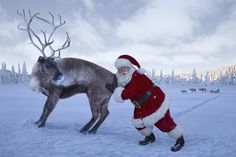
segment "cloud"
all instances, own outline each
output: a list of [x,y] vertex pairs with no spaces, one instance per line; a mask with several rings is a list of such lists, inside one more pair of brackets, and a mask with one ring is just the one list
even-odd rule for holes
[[1,7],[1,2],[0,4],[0,24],[1,22],[0,29],[0,42],[2,45],[6,45],[6,44],[8,45],[9,43],[14,44],[17,39],[19,39],[17,33],[17,24],[16,26],[17,21],[15,20],[8,20],[6,11]]
[[[117,57],[122,54],[127,53],[133,56],[140,62],[141,66],[147,69],[156,69],[170,72],[172,68],[177,72],[181,72],[192,71],[193,68],[207,69],[222,65],[231,64],[235,64],[235,57],[236,43],[234,42],[236,34],[236,6],[233,0],[194,0],[190,1],[182,0],[145,0],[139,3],[133,2],[126,8],[120,8],[121,2],[117,3],[115,2],[107,3],[106,8],[103,1],[70,0],[70,5],[71,9],[65,15],[66,24],[62,32],[58,32],[54,39],[55,41],[60,43],[64,41],[65,35],[63,31],[68,30],[72,41],[70,47],[62,52],[62,57],[77,57],[91,61],[111,70],[115,72],[114,62]],[[0,28],[0,44],[1,50],[8,53],[0,52],[1,59],[18,61],[15,59],[11,59],[10,55],[15,56],[21,54],[20,59],[26,59],[31,63],[40,55],[33,46],[27,44],[27,36],[17,30],[18,20],[9,20],[6,13],[0,5],[0,19],[1,23]],[[112,6],[112,11],[116,13],[109,16],[111,10],[108,10]]]
[[[132,15],[124,20],[119,20],[117,30],[117,36],[131,49],[136,52],[136,56],[143,56],[143,61],[148,64],[149,69],[155,62],[156,65],[167,68],[175,68],[189,70],[198,67],[211,67],[216,66],[216,61],[220,64],[224,64],[226,58],[222,53],[232,57],[236,48],[236,44],[234,41],[236,30],[235,19],[235,4],[230,1],[196,0],[190,1],[178,0],[176,1],[164,0],[158,1],[151,1]],[[234,63],[232,58],[230,64]],[[156,57],[156,62],[152,59]]]
[[7,65],[7,67],[9,70],[13,64],[16,68],[18,63],[19,64],[23,64],[25,60],[28,66],[29,64],[29,67],[32,67],[33,63],[36,59],[36,53],[34,53],[35,49],[34,50],[33,46],[28,44],[29,43],[26,39],[25,34],[20,31],[17,27],[19,23],[19,21],[15,19],[10,19],[7,15],[6,11],[2,8],[0,3],[0,23],[1,21],[0,30],[0,62],[4,62],[5,61]]
[[[233,52],[236,48],[234,38],[236,29],[234,5],[229,6],[230,1],[198,0],[189,1],[181,0],[174,1],[164,0],[158,1],[147,1],[148,3],[125,18],[123,19],[114,19],[114,21],[108,21],[101,17],[94,15],[97,18],[88,17],[86,18],[79,13],[75,14],[75,20],[69,30],[72,30],[74,39],[78,44],[72,48],[79,50],[84,50],[84,53],[80,53],[78,56],[114,70],[113,63],[118,56],[125,53],[132,55],[139,61],[141,65],[148,69],[158,68],[159,69],[177,69],[177,71],[192,71],[193,68],[203,68],[201,69],[213,68],[219,64],[223,65],[227,56],[233,56]],[[109,37],[104,35],[104,32],[109,32]],[[222,7],[223,2],[229,5]],[[96,15],[96,9],[92,12]],[[230,64],[234,64],[232,58]],[[233,10],[225,12],[226,9]],[[222,57],[223,52],[226,56]],[[115,25],[112,24],[116,21]],[[107,41],[108,38],[112,39]],[[111,45],[115,45],[113,48]]]
[[147,2],[145,6],[134,12],[132,16],[125,19],[117,21],[117,36],[126,41],[135,42],[153,43],[166,46],[172,46],[177,44],[181,41],[182,42],[194,40],[196,36],[202,33],[207,33],[204,30],[205,25],[203,25],[205,21],[203,20],[212,18],[215,14],[219,12],[220,6],[222,3],[222,1],[207,0],[191,0],[193,1],[178,0],[174,1],[170,0],[152,0]]
[[2,7],[1,2],[0,4],[0,21],[3,21],[1,20],[6,19],[7,15],[7,14],[3,8]]
[[94,5],[93,0],[83,0],[83,2],[88,10],[93,11],[94,11],[95,6]]
[[103,42],[103,38],[101,37],[99,32],[97,30],[88,20],[83,18],[79,13],[80,12],[76,12],[71,19],[67,23],[67,28],[71,36],[72,42],[73,46],[72,44],[73,49],[81,52],[82,53],[86,53],[90,56],[89,51],[94,52],[92,51],[97,51],[104,48]]
[[151,41],[149,42],[164,40],[162,39],[177,38],[189,38],[194,30],[199,25],[187,14],[188,10],[188,6],[181,1],[160,0],[162,1],[152,1],[142,8],[135,12],[133,16],[125,20],[121,20],[118,22],[119,26],[117,30],[117,34],[121,39],[131,40],[139,42],[144,42]]

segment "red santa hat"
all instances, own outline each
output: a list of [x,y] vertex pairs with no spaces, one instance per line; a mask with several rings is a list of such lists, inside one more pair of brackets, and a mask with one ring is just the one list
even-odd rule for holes
[[137,70],[137,71],[142,74],[144,74],[146,70],[142,68],[141,67],[137,60],[131,56],[129,55],[123,55],[119,56],[117,60],[115,62],[115,66],[118,70],[120,67],[131,67],[129,68],[133,67],[134,64],[138,69]]

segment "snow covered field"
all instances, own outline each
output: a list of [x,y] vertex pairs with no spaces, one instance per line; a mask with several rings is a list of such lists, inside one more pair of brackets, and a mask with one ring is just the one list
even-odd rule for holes
[[98,157],[142,157],[140,156],[152,157],[156,156],[163,157],[173,156],[178,157],[236,157],[236,86],[207,87],[208,90],[220,88],[220,94],[206,93],[197,92],[196,94],[189,93],[183,94],[179,91],[182,89],[188,89],[193,86],[189,86],[166,85],[162,87],[170,97],[171,101],[171,112],[176,122],[184,128],[186,144],[184,148],[180,151],[175,153],[170,151],[170,146],[176,142],[169,138],[167,134],[162,133],[155,127],[154,132],[157,138],[156,142],[145,146],[141,146],[137,144],[139,140],[143,138],[134,128],[131,123],[131,118],[133,110],[132,104],[128,101],[123,104],[117,104],[112,98],[109,105],[110,114],[101,126],[96,134],[86,135],[79,133],[79,129],[90,119],[91,114],[87,99],[84,94],[77,95],[69,99],[61,100],[47,121],[45,128],[38,128],[33,124],[40,116],[46,97],[39,93],[35,93],[30,90],[27,85],[0,85],[0,157]]

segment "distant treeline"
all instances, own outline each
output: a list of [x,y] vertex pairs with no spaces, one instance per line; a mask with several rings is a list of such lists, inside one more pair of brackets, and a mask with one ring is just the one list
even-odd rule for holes
[[12,65],[11,71],[7,69],[6,63],[4,63],[6,62],[2,63],[2,68],[0,70],[0,84],[5,84],[14,83],[12,84],[21,83],[28,82],[28,81],[30,77],[28,74],[27,69],[25,62],[23,64],[22,69],[22,71],[20,66],[18,63],[18,72],[15,71],[15,67],[13,66]]
[[[163,75],[162,70],[160,71],[160,75],[156,75],[156,71],[155,70],[149,71],[147,71],[146,75],[151,79],[152,79],[154,83],[160,84],[167,83],[165,84],[176,83],[194,83],[199,84],[197,83],[204,84],[232,84],[236,85],[236,65],[232,65],[234,66],[225,67],[221,69],[209,71],[205,72],[197,73],[195,69],[194,68],[192,74],[181,74],[175,75],[175,74],[173,69],[170,75]],[[17,83],[23,83],[28,81],[30,77],[29,73],[28,75],[27,68],[25,62],[23,63],[22,68],[18,63],[18,69],[16,73],[14,65],[13,67],[12,65],[11,70],[8,70],[5,61],[3,64],[2,62],[2,67],[0,70],[0,84]]]

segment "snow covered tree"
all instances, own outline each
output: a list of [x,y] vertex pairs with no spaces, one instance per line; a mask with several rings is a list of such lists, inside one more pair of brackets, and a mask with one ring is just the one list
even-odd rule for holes
[[20,64],[18,64],[18,74],[21,74],[21,71]]
[[171,77],[171,83],[175,83],[175,77],[174,70],[172,68]]
[[209,72],[207,71],[205,74],[204,78],[204,82],[206,85],[209,84],[210,80],[209,76]]
[[6,70],[6,63],[4,61],[4,70]]
[[25,61],[23,64],[22,73],[23,75],[27,75],[28,74],[27,69]]
[[159,80],[158,81],[159,83],[163,83],[164,81],[162,69],[161,68],[160,73]]
[[26,82],[28,79],[28,74],[27,69],[25,61],[23,64],[22,73],[22,78],[21,82]]
[[163,73],[161,68],[160,75],[160,80],[164,79],[163,78]]
[[4,61],[2,64],[2,70],[6,70],[6,63]]
[[11,81],[11,71],[7,70],[0,70],[0,75],[1,83],[6,84],[6,83],[10,83]]
[[13,64],[11,69],[12,73],[15,73],[15,68]]
[[11,72],[11,82],[14,83],[18,83],[18,75],[15,71],[15,69],[14,65],[12,65]]
[[152,75],[151,73],[152,80],[156,80],[155,71],[156,70],[152,69]]
[[197,74],[195,69],[193,69],[192,78],[193,79],[191,79],[193,83],[198,83],[198,79]]
[[11,72],[11,82],[13,83],[17,83],[18,81],[18,75],[15,71],[15,69],[14,65],[12,65]]

